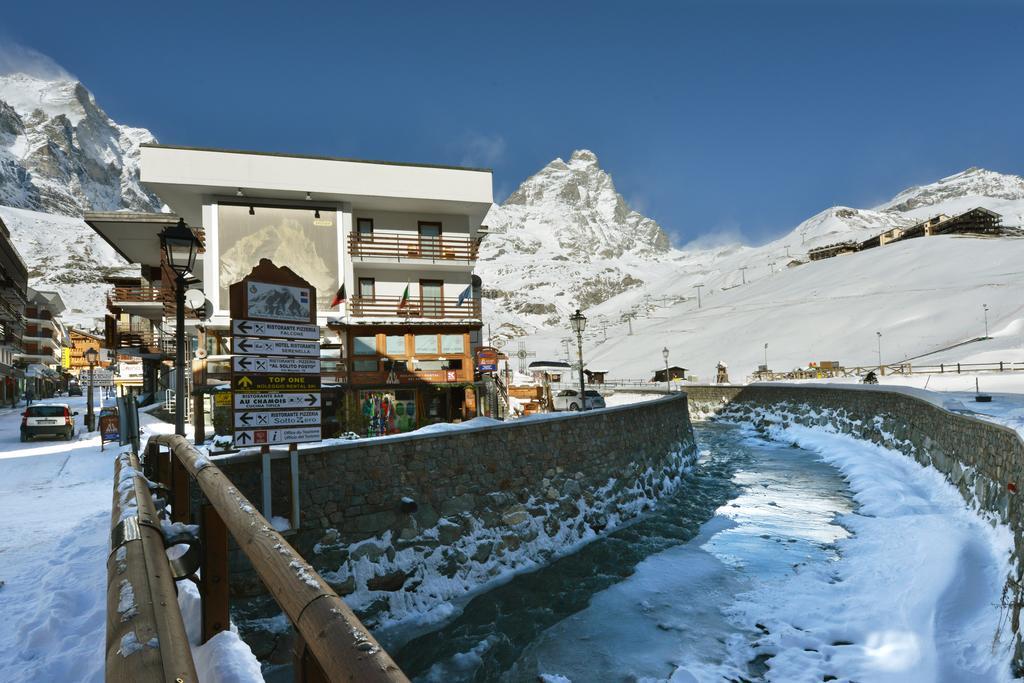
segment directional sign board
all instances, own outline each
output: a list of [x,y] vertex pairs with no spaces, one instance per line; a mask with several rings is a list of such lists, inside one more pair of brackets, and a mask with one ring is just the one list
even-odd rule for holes
[[280,337],[297,340],[307,340],[320,341],[320,330],[318,325],[314,325],[283,323],[233,319],[232,324],[232,334],[237,335],[259,337]]
[[278,409],[311,408],[319,408],[321,404],[321,396],[319,392],[302,393],[246,392],[235,392],[234,397],[234,407],[236,411],[244,409],[261,409],[265,410]]
[[233,369],[235,373],[262,373],[285,374],[308,374],[319,375],[321,370],[319,358],[258,357],[250,356],[233,356]]
[[321,440],[321,430],[320,426],[310,427],[284,428],[274,429],[236,430],[234,437],[235,444],[241,446],[280,444],[291,444]]
[[232,377],[233,390],[240,392],[312,392],[319,393],[321,385],[321,377],[309,375],[279,375],[242,374],[235,372]]
[[234,423],[236,428],[247,429],[316,426],[320,425],[320,409],[309,409],[307,410],[280,410],[260,411],[236,410],[234,414]]
[[318,358],[320,354],[320,344],[316,341],[298,341],[271,339],[264,339],[244,337],[235,335],[232,340],[232,349],[234,353],[244,354]]

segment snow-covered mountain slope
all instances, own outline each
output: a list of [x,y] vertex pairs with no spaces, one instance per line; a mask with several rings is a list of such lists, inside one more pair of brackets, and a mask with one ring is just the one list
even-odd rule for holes
[[[741,381],[764,361],[766,343],[768,365],[777,371],[805,367],[812,361],[834,360],[848,366],[877,364],[879,331],[883,363],[891,363],[984,335],[983,304],[987,304],[992,338],[932,356],[920,363],[1024,360],[1024,308],[1018,292],[1024,273],[1024,238],[982,238],[938,236],[905,241],[879,248],[748,277],[748,285],[708,291],[699,310],[695,300],[665,306],[651,305],[629,326],[620,323],[607,330],[607,336],[596,330],[587,331],[584,353],[589,368],[610,371],[610,377],[648,379],[663,364],[661,350],[668,347],[670,364],[684,366],[702,380],[712,379],[717,361],[728,363],[732,381]],[[569,332],[567,323],[561,329],[544,331],[527,340],[527,347],[543,356],[561,357],[559,340]],[[591,318],[606,316],[616,302],[610,300],[590,313]]]
[[68,323],[88,329],[94,328],[96,318],[103,319],[106,296],[111,287],[103,283],[104,278],[113,275],[138,275],[138,267],[131,267],[101,238],[79,218],[0,206],[0,217],[10,230],[13,243],[25,261],[29,271],[30,285],[35,289],[59,292],[67,307],[62,317]]
[[[611,186],[611,179],[598,168],[592,153],[575,153],[569,164],[557,160],[523,184],[512,205],[497,207],[488,218],[501,232],[487,238],[478,271],[485,283],[485,311],[497,343],[523,337],[530,349],[545,357],[562,357],[570,310],[580,304],[590,319],[589,339],[598,349],[618,338],[620,351],[588,357],[620,377],[646,375],[653,357],[643,352],[633,359],[641,341],[672,348],[673,337],[662,330],[689,330],[692,319],[707,319],[710,310],[724,311],[722,302],[753,300],[766,313],[754,326],[760,333],[744,328],[743,307],[727,306],[739,318],[711,327],[715,338],[702,340],[677,361],[707,377],[718,360],[740,364],[744,376],[758,364],[758,337],[793,323],[779,312],[800,299],[814,310],[816,300],[826,310],[809,313],[822,324],[812,326],[822,343],[816,346],[786,338],[787,354],[779,367],[791,368],[815,360],[852,360],[844,344],[857,316],[831,316],[832,309],[851,311],[842,303],[859,299],[857,264],[883,265],[877,272],[868,268],[884,291],[906,289],[891,324],[927,316],[934,288],[968,286],[963,266],[967,252],[1011,266],[1005,253],[1017,253],[1022,241],[1009,238],[986,240],[965,238],[919,239],[828,261],[807,263],[809,249],[846,240],[861,241],[894,227],[908,226],[940,213],[956,214],[981,205],[1003,215],[1004,226],[1024,226],[1024,179],[973,168],[929,185],[908,189],[875,210],[833,206],[806,220],[784,236],[757,247],[735,244],[711,249],[625,248],[620,256],[606,261],[599,255],[605,244],[619,244],[631,229],[619,212],[587,213],[580,208],[583,198],[563,189],[567,167]],[[929,351],[968,334],[953,305],[947,301],[954,314],[915,342],[909,336],[904,342],[906,355]],[[771,304],[777,298],[768,283],[798,283],[781,307]],[[603,296],[592,297],[584,283],[604,273]],[[587,234],[591,250],[561,236]],[[912,279],[927,270],[934,280]],[[852,361],[869,362],[869,352]],[[699,285],[703,307],[696,306]]]
[[160,202],[139,183],[139,145],[156,140],[148,130],[117,124],[99,107],[91,93],[79,82],[67,79],[49,80],[22,73],[0,75],[0,204],[15,207],[73,216],[88,210],[159,210]]

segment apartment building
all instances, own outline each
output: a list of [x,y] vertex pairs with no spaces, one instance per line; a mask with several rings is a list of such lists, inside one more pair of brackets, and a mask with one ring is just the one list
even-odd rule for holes
[[176,215],[87,214],[86,221],[130,261],[152,268],[160,267],[158,231],[182,217],[192,228],[204,231],[204,249],[197,261],[195,276],[208,301],[208,315],[201,326],[209,383],[222,374],[230,350],[229,285],[242,279],[264,258],[294,271],[318,290],[317,319],[321,329],[325,424],[355,407],[373,434],[405,431],[430,422],[463,419],[476,415],[474,352],[481,342],[480,282],[472,276],[483,219],[492,202],[491,172],[482,169],[155,145],[142,146],[141,180],[173,209]]
[[29,287],[25,312],[25,328],[22,339],[22,351],[14,356],[15,361],[25,367],[26,389],[31,389],[36,397],[49,397],[62,388],[64,382],[61,370],[62,349],[69,343],[67,331],[60,317],[66,307],[58,292],[38,291]]
[[28,297],[28,275],[27,268],[13,244],[8,228],[0,218],[0,405],[12,404],[19,398],[24,388],[25,374],[23,370],[15,366],[15,356],[22,352],[22,340],[25,329],[25,313]]

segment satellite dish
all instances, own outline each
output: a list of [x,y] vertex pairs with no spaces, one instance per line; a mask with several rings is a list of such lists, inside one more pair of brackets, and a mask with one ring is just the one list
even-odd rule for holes
[[208,320],[212,313],[212,304],[207,299],[202,291],[198,289],[190,289],[185,292],[185,302],[201,320]]

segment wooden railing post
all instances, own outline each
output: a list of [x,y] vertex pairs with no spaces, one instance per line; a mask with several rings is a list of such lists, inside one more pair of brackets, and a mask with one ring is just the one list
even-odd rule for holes
[[170,466],[171,470],[171,521],[176,522],[188,523],[190,519],[190,498],[191,478],[187,470],[177,457],[169,453],[171,460]]
[[203,550],[200,585],[202,620],[202,632],[201,639],[203,644],[219,633],[228,629],[230,621],[229,574],[228,555],[228,532],[223,520],[211,504],[202,505],[200,531]]

